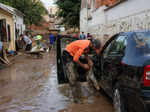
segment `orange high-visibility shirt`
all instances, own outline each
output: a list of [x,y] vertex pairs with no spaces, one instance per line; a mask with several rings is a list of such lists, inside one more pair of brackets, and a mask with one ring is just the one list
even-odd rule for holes
[[84,53],[84,49],[88,48],[88,47],[90,44],[90,40],[79,40],[75,41],[67,45],[66,48],[67,52],[69,52],[72,57],[73,55],[73,59],[76,63],[78,61],[80,56]]

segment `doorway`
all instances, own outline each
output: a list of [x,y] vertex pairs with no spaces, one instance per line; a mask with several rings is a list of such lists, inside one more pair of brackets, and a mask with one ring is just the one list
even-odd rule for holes
[[6,19],[1,19],[0,22],[0,41],[5,42],[7,42],[7,32],[6,23]]

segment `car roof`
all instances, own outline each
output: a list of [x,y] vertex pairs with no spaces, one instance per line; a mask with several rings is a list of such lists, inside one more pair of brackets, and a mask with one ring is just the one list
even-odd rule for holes
[[123,60],[124,63],[129,65],[136,66],[140,66],[140,67],[144,66],[144,64],[148,59],[149,61],[150,57],[149,55],[145,55],[147,54],[143,51],[142,47],[140,48],[137,47],[137,43],[136,40],[135,40],[133,35],[136,33],[148,33],[149,35],[150,31],[146,30],[148,31],[144,30],[138,30],[140,31],[125,32],[124,32],[120,34],[126,35],[128,39],[127,40],[128,43],[126,47],[126,51],[124,52],[126,52],[124,57]]
[[150,30],[137,30],[135,31],[123,32],[119,33],[121,34],[130,36],[135,33],[143,33],[150,32]]

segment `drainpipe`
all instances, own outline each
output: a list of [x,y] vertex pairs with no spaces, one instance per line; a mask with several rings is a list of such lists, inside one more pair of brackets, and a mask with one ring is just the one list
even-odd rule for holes
[[87,1],[86,7],[87,9],[87,28],[86,31],[87,29],[86,34],[87,37],[88,29],[88,0]]

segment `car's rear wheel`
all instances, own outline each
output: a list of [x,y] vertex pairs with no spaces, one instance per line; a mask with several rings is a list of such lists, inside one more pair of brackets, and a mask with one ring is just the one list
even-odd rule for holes
[[114,111],[117,112],[126,112],[123,98],[119,89],[117,88],[115,88],[114,91],[113,103],[114,107]]

